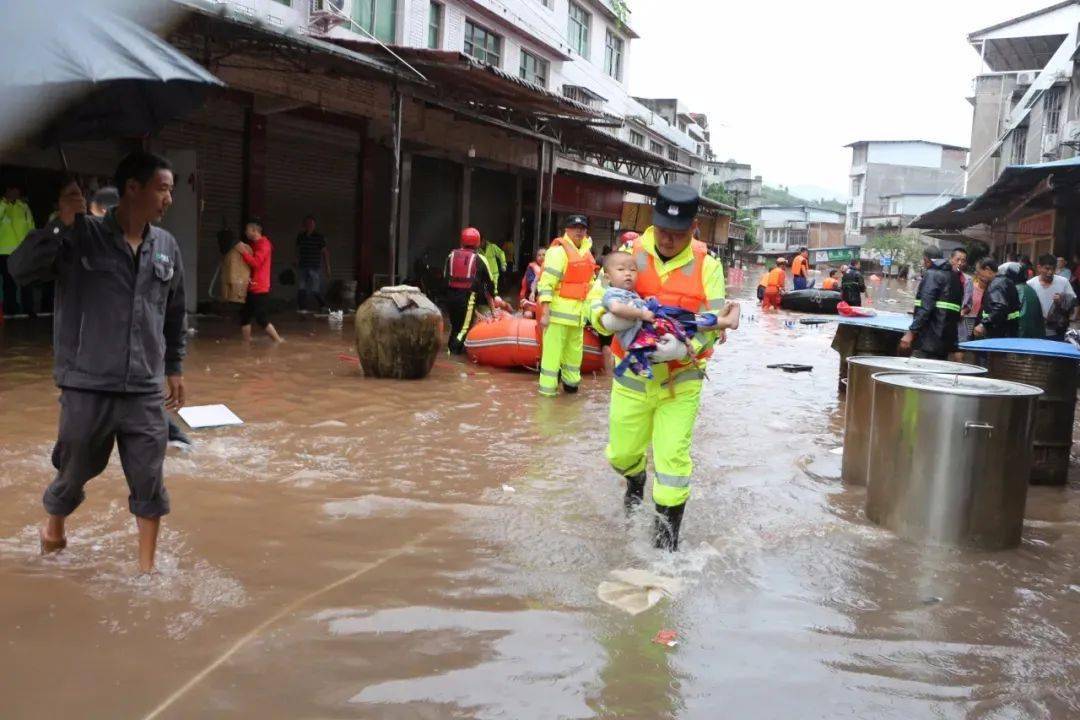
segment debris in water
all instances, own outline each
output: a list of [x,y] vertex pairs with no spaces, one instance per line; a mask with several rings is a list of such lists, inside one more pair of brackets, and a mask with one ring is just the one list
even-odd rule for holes
[[839,446],[830,450],[830,453],[836,455],[842,455],[843,453],[843,446]]
[[665,597],[673,598],[682,590],[682,584],[678,579],[660,575],[644,570],[626,569],[611,571],[612,580],[601,582],[597,592],[599,599],[632,615],[636,615],[652,607]]
[[514,493],[517,491],[513,487],[506,484],[502,484],[502,490],[507,493]]
[[942,602],[942,598],[937,596],[932,596],[925,598],[921,602],[925,605],[930,605]]
[[222,403],[217,405],[191,406],[181,408],[178,413],[188,426],[193,429],[234,425],[242,425],[243,421]]
[[780,369],[787,373],[808,372],[812,371],[813,366],[793,363],[781,363],[777,364],[772,364],[765,366],[769,369]]
[[798,320],[801,325],[820,325],[828,323],[832,321],[826,319],[818,318],[806,318]]
[[347,423],[337,420],[328,420],[320,422],[311,425],[310,427],[315,428],[342,428],[347,427]]
[[661,629],[653,638],[651,642],[669,647],[674,647],[678,645],[677,632],[669,629]]

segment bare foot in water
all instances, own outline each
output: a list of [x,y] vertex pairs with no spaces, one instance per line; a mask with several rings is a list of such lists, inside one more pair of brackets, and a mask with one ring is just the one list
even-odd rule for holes
[[66,548],[67,540],[62,535],[58,536],[49,536],[47,528],[39,528],[39,534],[40,546],[42,555],[47,555],[57,553]]

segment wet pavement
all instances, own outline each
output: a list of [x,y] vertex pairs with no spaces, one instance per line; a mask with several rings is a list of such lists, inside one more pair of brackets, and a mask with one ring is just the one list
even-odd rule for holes
[[[135,578],[135,536],[118,461],[88,487],[88,500],[70,522],[70,548],[55,559],[38,557],[35,536],[57,413],[46,328],[11,322],[0,334],[0,718],[258,718],[1067,718],[1080,716],[1080,488],[1031,488],[1022,547],[997,554],[924,548],[898,540],[863,518],[864,491],[839,482],[843,407],[836,394],[837,356],[830,348],[834,325],[802,326],[786,313],[763,317],[748,303],[746,320],[711,362],[694,447],[695,487],[683,527],[684,552],[668,557],[649,547],[647,511],[626,522],[621,511],[622,484],[604,464],[608,378],[587,378],[577,397],[537,398],[533,374],[492,371],[441,358],[426,382],[366,380],[341,354],[352,354],[350,327],[332,328],[324,319],[280,323],[287,344],[241,346],[233,325],[203,319],[186,367],[190,404],[226,403],[247,425],[192,433],[198,447],[188,454],[171,449],[166,468],[174,513],[165,519],[158,576]],[[623,567],[677,576],[684,585],[678,596],[634,617],[597,600],[597,585]],[[813,373],[791,375],[763,367],[780,361],[812,364]],[[679,633],[673,649],[650,641],[661,628]]]

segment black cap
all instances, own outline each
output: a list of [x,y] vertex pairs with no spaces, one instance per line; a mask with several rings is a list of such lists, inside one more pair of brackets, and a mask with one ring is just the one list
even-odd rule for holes
[[681,184],[666,184],[658,188],[653,215],[653,225],[658,228],[667,230],[684,231],[690,228],[697,214],[699,206],[699,194],[692,186]]
[[587,216],[583,214],[573,214],[568,216],[564,225],[565,227],[578,226],[582,226],[588,229],[589,227],[589,221]]

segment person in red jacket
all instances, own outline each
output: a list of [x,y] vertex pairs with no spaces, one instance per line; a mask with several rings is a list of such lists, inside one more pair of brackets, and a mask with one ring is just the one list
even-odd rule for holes
[[273,247],[270,241],[263,233],[261,221],[251,219],[245,227],[245,236],[248,242],[237,244],[243,261],[251,268],[251,278],[245,303],[241,311],[240,318],[243,339],[250,342],[252,330],[251,325],[253,320],[261,327],[274,342],[280,343],[284,340],[269,321],[267,307],[269,298],[272,256]]

